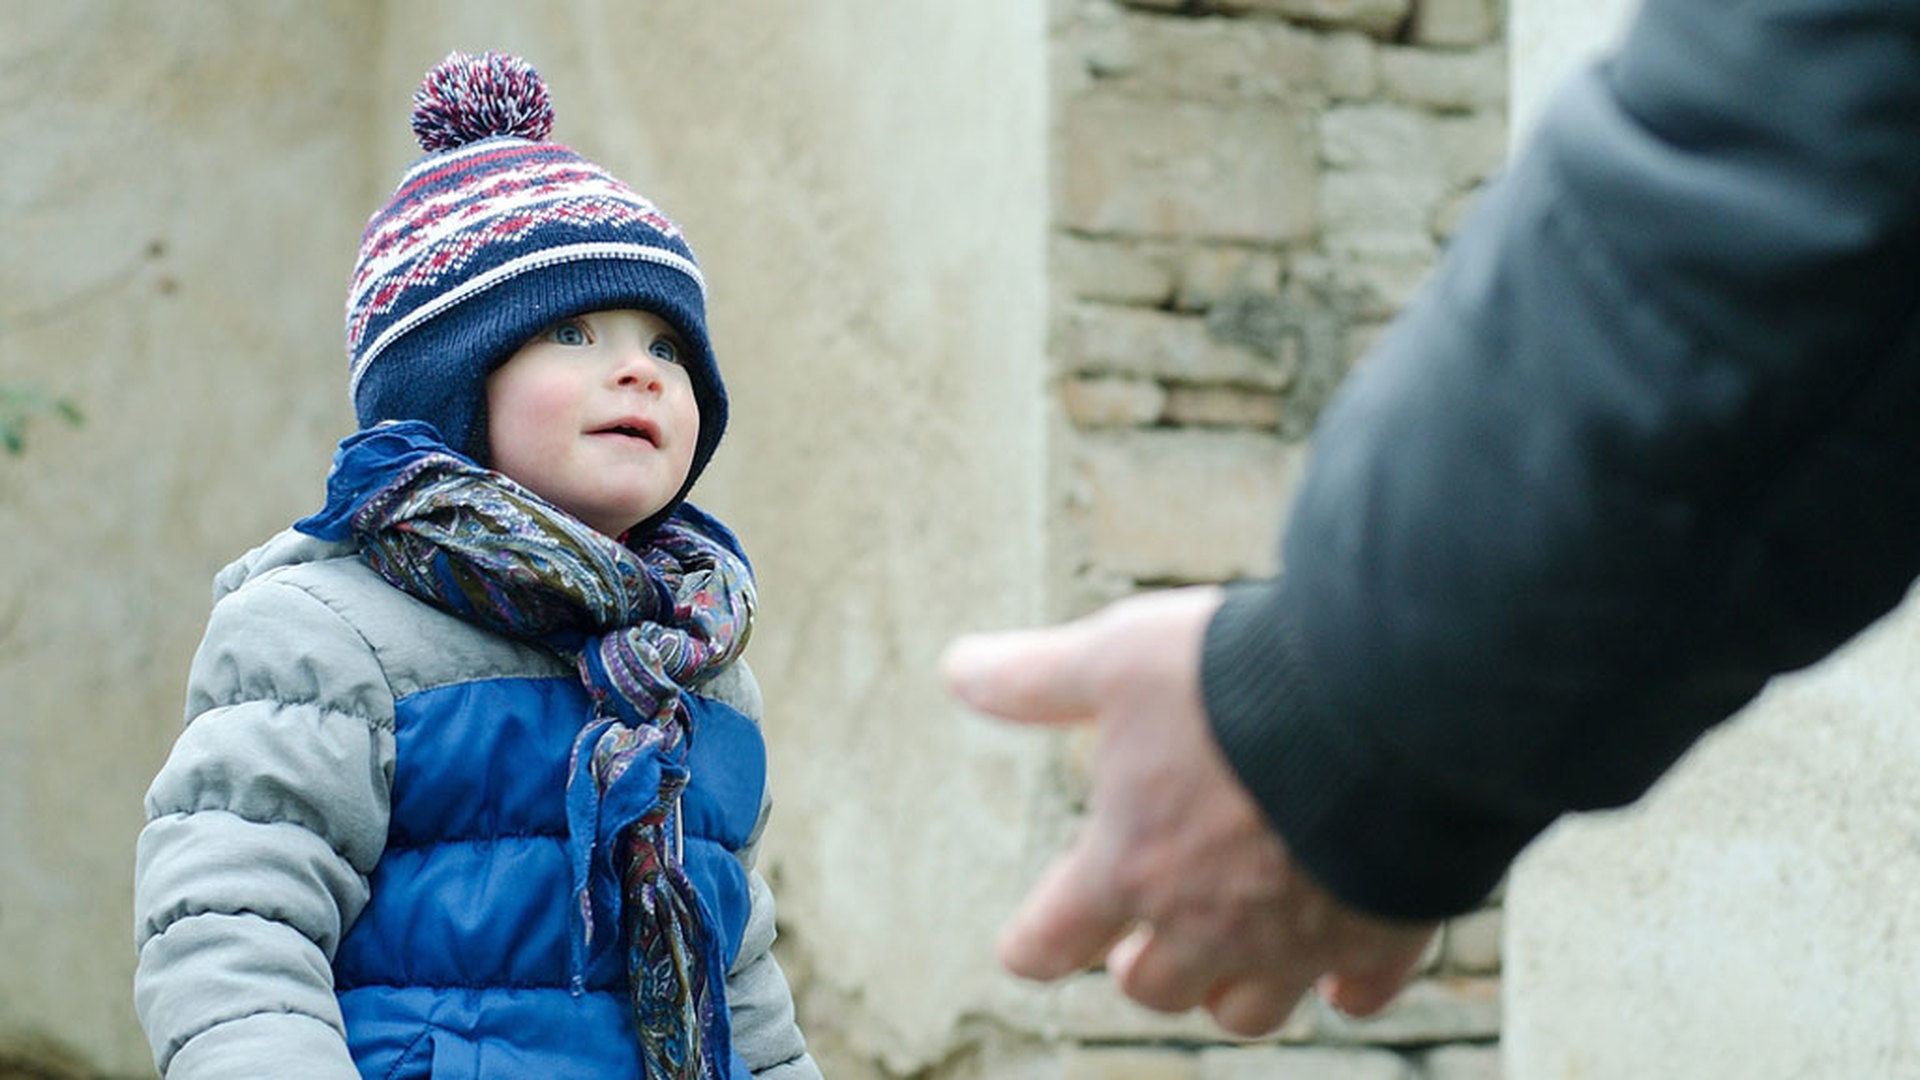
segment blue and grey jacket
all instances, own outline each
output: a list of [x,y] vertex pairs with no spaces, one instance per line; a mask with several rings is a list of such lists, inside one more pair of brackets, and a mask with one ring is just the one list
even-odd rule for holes
[[[162,1075],[172,1080],[235,1077],[641,1077],[618,924],[601,911],[591,945],[571,912],[573,860],[586,854],[568,834],[564,794],[572,740],[592,709],[571,667],[550,652],[476,628],[390,587],[343,546],[285,532],[221,573],[210,623],[190,675],[186,728],[149,791],[136,871],[136,1005]],[[725,944],[736,1079],[811,1080],[820,1076],[800,1037],[786,980],[769,950],[774,936],[772,896],[752,863],[767,804],[758,687],[739,662],[688,696],[695,723],[691,785],[683,797],[685,865]]]

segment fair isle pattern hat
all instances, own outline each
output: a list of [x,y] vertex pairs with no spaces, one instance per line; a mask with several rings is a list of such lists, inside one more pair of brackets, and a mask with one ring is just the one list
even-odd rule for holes
[[669,322],[682,338],[702,423],[686,487],[699,475],[725,429],[728,403],[706,330],[704,279],[681,231],[650,202],[597,165],[547,138],[554,120],[546,86],[525,61],[492,51],[476,56],[455,52],[429,72],[414,98],[412,127],[426,155],[413,165],[365,228],[346,305],[346,345],[351,371],[350,391],[361,428],[387,420],[416,419],[432,423],[450,446],[486,462],[485,377],[523,344],[557,320],[599,309],[646,309]]

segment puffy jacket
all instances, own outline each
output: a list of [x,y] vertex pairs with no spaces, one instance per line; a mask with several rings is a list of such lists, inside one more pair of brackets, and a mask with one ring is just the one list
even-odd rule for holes
[[[228,568],[216,582],[216,603],[188,681],[187,726],[149,791],[136,865],[136,1004],[162,1074],[172,1080],[224,1077],[640,1077],[643,1073],[629,1012],[624,948],[614,924],[601,917],[591,949],[570,920],[572,860],[587,849],[569,842],[564,794],[571,741],[592,710],[569,664],[549,651],[479,629],[390,587],[344,546],[285,532]],[[808,1080],[819,1076],[795,1025],[789,989],[772,953],[773,901],[751,860],[766,806],[758,692],[747,666],[738,662],[688,696],[695,723],[691,784],[683,797],[686,867],[725,944],[737,1079]]]
[[1565,84],[1505,176],[1486,193],[1422,295],[1346,385],[1315,433],[1314,457],[1286,530],[1283,578],[1233,591],[1209,628],[1201,674],[1210,720],[1227,755],[1300,861],[1348,903],[1385,915],[1435,919],[1473,906],[1526,843],[1562,812],[1632,801],[1705,731],[1751,699],[1772,675],[1813,662],[1898,603],[1920,569],[1920,4],[1912,0],[1646,0],[1618,52]]

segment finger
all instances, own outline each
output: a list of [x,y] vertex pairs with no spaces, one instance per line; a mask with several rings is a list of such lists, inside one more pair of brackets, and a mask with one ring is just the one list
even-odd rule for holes
[[1108,969],[1122,992],[1139,1003],[1164,1012],[1184,1011],[1202,1003],[1223,972],[1183,946],[1178,938],[1156,933],[1144,924],[1118,944],[1108,955]]
[[972,708],[1010,720],[1026,723],[1068,723],[1089,720],[1094,710],[1093,691],[1087,674],[1089,657],[1086,627],[1081,622],[1048,628],[965,635],[950,643],[940,659],[940,671],[950,691]]
[[1089,845],[1084,836],[1066,855],[1056,861],[1031,892],[1002,933],[997,950],[1000,961],[1011,973],[1032,979],[1049,981],[1091,966],[1127,930],[1132,914],[1110,893],[1096,888]]
[[1398,943],[1376,963],[1361,971],[1335,971],[1321,980],[1320,991],[1323,997],[1338,1010],[1350,1016],[1359,1017],[1369,1016],[1385,1008],[1404,987],[1418,966],[1430,934],[1417,934]]
[[1310,984],[1303,981],[1285,984],[1270,980],[1239,979],[1223,983],[1210,994],[1206,1002],[1207,1009],[1222,1029],[1236,1036],[1251,1038],[1268,1034],[1285,1024]]
[[1351,1017],[1366,1017],[1378,1012],[1387,1006],[1405,985],[1407,981],[1406,977],[1362,976],[1334,974],[1328,976],[1322,981],[1320,989],[1322,996],[1341,1013]]
[[1105,967],[1109,976],[1118,980],[1131,970],[1139,955],[1151,938],[1151,929],[1145,924],[1137,924],[1107,951]]

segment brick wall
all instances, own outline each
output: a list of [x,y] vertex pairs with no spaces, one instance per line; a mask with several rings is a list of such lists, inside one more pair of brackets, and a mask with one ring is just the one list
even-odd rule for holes
[[[1307,452],[1306,437],[1330,392],[1421,282],[1482,181],[1498,166],[1505,148],[1506,67],[1497,0],[1057,0],[1052,11],[1053,81],[1052,363],[1057,395],[1052,491],[1053,615],[1070,618],[1137,589],[1273,573],[1278,524]],[[1066,986],[1050,1029],[1069,1045],[1063,1075],[1079,1080],[1282,1078],[1480,1080],[1498,1075],[1500,910],[1497,902],[1446,927],[1418,982],[1381,1018],[1356,1023],[1310,1001],[1275,1038],[1244,1043],[1224,1039],[1201,1016],[1161,1017],[1126,1003],[1101,975]]]

